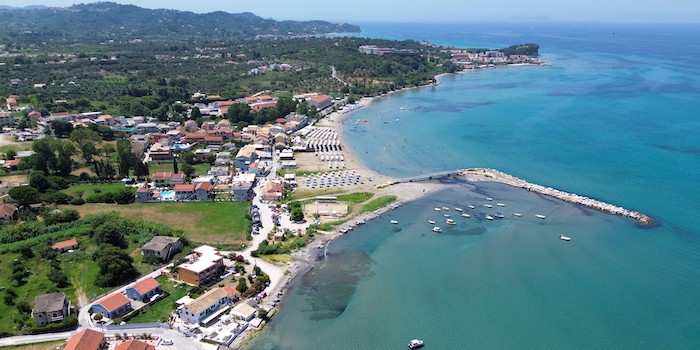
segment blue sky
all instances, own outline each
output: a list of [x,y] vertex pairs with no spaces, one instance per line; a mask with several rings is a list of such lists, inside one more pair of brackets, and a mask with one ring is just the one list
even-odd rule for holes
[[[348,1],[326,0],[304,0],[300,1],[286,0],[194,0],[111,0],[120,3],[127,3],[149,8],[171,8],[202,13],[215,11],[238,12],[251,12],[266,18],[302,20],[315,19],[355,22],[384,21],[407,22],[473,21],[532,20],[617,22],[684,23],[700,23],[700,0],[672,0],[668,1],[650,0],[515,0],[485,1],[463,0],[423,1],[413,0],[354,0]],[[69,0],[0,0],[0,5],[8,5],[15,6],[32,4],[64,7],[81,1]]]

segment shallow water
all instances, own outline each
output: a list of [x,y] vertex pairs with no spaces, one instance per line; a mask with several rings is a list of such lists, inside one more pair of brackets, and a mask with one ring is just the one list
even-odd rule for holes
[[[700,245],[697,214],[700,210],[700,82],[700,31],[698,26],[550,26],[400,26],[369,26],[370,34],[377,37],[427,39],[443,44],[482,43],[492,46],[531,41],[541,43],[543,57],[554,66],[483,70],[442,78],[440,86],[396,93],[351,116],[369,121],[355,126],[348,122],[344,136],[367,165],[388,175],[403,176],[468,167],[493,167],[533,182],[593,197],[642,212],[656,218],[658,226],[643,229],[631,221],[498,184],[454,182],[452,189],[397,209],[330,244],[329,257],[293,287],[270,328],[250,346],[255,349],[299,349],[398,348],[417,336],[433,348],[695,348],[700,342],[700,297]],[[453,227],[442,224],[443,234],[434,235],[427,220],[445,221],[435,206],[462,207],[473,216],[463,220],[453,209],[450,214],[459,223]],[[505,208],[483,208],[486,196],[506,204]],[[505,219],[492,221],[482,219],[486,212],[503,211]],[[569,243],[557,239],[562,232],[573,238]],[[533,217],[537,213],[547,215],[546,221]],[[522,218],[512,217],[514,210],[523,214]],[[472,203],[479,212],[466,209]]]

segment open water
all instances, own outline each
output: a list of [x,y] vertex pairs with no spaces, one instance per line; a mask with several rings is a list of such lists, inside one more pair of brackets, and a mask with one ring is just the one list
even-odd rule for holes
[[[248,347],[252,349],[402,349],[413,338],[424,338],[429,349],[563,349],[700,349],[700,108],[700,26],[575,24],[410,25],[406,24],[361,24],[366,36],[394,39],[410,38],[459,47],[501,47],[516,43],[535,42],[541,45],[541,56],[553,66],[490,69],[443,77],[440,85],[397,93],[382,99],[348,119],[344,137],[367,165],[380,172],[397,177],[468,167],[493,167],[529,181],[596,198],[647,214],[657,219],[657,227],[640,228],[633,221],[587,209],[498,184],[450,182],[451,189],[397,209],[330,244],[327,257],[293,287],[268,329]],[[442,213],[432,209],[443,206],[463,208],[473,216],[466,219],[449,210],[458,225],[446,227]],[[442,222],[443,234],[434,235],[427,220]],[[501,211],[506,218],[487,222],[484,214]],[[557,239],[562,232],[573,238],[569,244]],[[546,221],[534,218],[537,213],[547,215]],[[369,120],[355,126],[354,118]]]

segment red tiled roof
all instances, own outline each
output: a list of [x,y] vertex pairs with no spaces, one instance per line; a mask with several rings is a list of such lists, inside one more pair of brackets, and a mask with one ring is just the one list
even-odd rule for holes
[[140,281],[139,281],[132,286],[139,294],[145,294],[156,288],[160,287],[160,283],[153,278],[149,277]]
[[3,165],[4,168],[11,168],[11,167],[19,165],[21,159],[15,159],[11,160],[7,160]]
[[14,214],[18,209],[17,205],[15,204],[2,204],[4,205],[0,205],[0,215],[4,217],[9,217],[14,215]]
[[129,299],[121,293],[115,293],[108,296],[97,302],[97,304],[101,305],[105,308],[110,312],[112,312],[129,303]]
[[173,174],[172,172],[155,172],[152,177],[154,180],[161,179],[171,178]]
[[203,133],[186,133],[185,137],[189,139],[203,139],[206,135],[206,134],[202,132]]
[[313,98],[312,99],[313,102],[320,103],[325,101],[329,99],[332,99],[332,97],[327,95],[319,95]]
[[104,340],[104,334],[100,332],[90,329],[86,329],[79,332],[74,335],[68,340],[64,350],[99,350]]
[[222,136],[212,135],[208,135],[206,136],[205,137],[205,141],[208,142],[216,141],[223,142],[223,138]]
[[155,346],[151,345],[150,345],[139,340],[129,340],[120,344],[115,347],[115,350],[155,350]]
[[146,187],[140,187],[137,189],[137,193],[147,193],[151,192],[151,189]]
[[205,190],[206,191],[212,191],[214,186],[207,182],[202,182],[204,183],[198,183],[196,186],[197,191],[200,188]]
[[193,192],[195,189],[195,185],[191,184],[178,184],[174,186],[174,190],[177,192]]
[[228,285],[222,288],[228,294],[229,298],[234,299],[234,298],[238,293],[232,286]]
[[64,241],[58,242],[52,245],[51,249],[63,249],[79,245],[76,239],[70,239]]

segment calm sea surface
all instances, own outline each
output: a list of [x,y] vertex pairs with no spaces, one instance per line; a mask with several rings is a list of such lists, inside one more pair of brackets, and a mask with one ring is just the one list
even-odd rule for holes
[[[424,338],[429,349],[596,348],[637,349],[700,349],[700,100],[700,26],[520,24],[463,25],[361,24],[366,37],[424,40],[459,47],[501,47],[516,43],[535,42],[541,45],[541,56],[553,66],[482,70],[441,78],[441,85],[393,94],[354,114],[347,122],[344,136],[369,167],[391,176],[403,176],[468,167],[493,167],[533,182],[593,197],[651,215],[660,225],[642,229],[633,222],[498,184],[450,182],[451,189],[404,206],[330,244],[327,258],[294,286],[267,330],[248,347],[252,349],[402,349],[413,338]],[[442,224],[443,234],[435,236],[426,220],[445,221],[435,207],[462,207],[473,216],[465,220],[450,210],[458,225],[451,227]],[[483,215],[500,210],[506,218],[488,222]],[[569,244],[557,239],[562,232],[573,238]],[[486,197],[493,197],[494,210],[484,207]],[[534,218],[537,213],[547,215],[546,221]],[[369,120],[355,126],[354,118]]]

